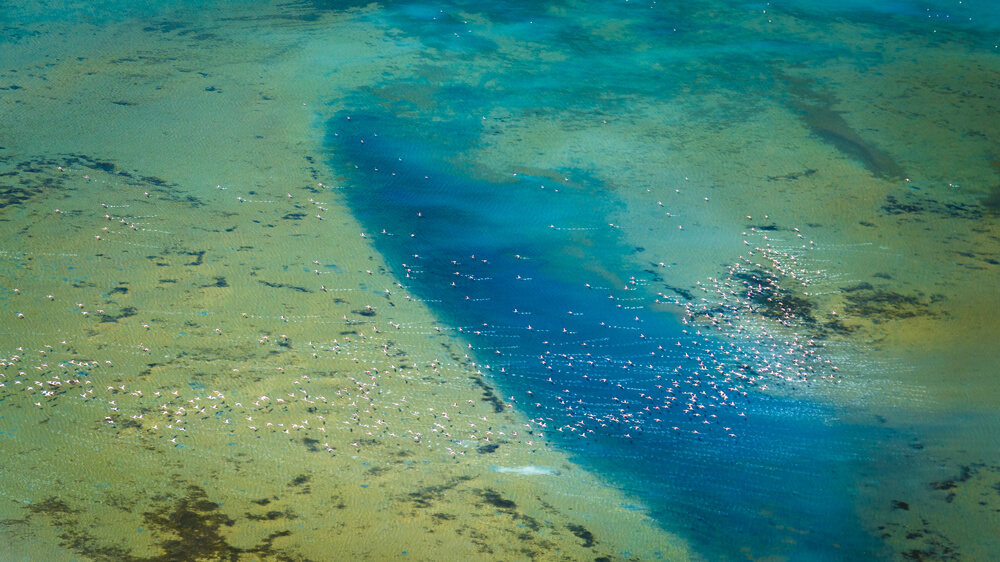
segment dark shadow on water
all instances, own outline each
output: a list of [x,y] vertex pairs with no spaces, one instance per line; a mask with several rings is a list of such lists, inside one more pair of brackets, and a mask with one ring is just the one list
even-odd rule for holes
[[830,94],[821,90],[813,81],[794,77],[780,72],[777,77],[785,86],[788,93],[784,102],[795,112],[814,135],[835,148],[846,156],[859,162],[875,176],[886,179],[903,179],[908,175],[890,154],[862,138],[833,107],[837,100]]

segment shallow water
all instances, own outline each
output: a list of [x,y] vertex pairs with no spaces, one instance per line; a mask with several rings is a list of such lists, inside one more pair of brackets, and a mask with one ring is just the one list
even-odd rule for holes
[[13,559],[216,559],[418,558],[423,559],[994,559],[1000,510],[996,373],[998,140],[991,122],[997,98],[996,6],[980,2],[629,3],[214,3],[64,5],[16,3],[4,11],[0,103],[9,124],[0,135],[4,224],[0,402],[6,453],[2,538]]

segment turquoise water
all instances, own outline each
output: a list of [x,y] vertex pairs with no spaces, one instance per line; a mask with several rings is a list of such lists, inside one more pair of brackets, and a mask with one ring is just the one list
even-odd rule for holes
[[[150,5],[110,1],[98,3],[1,3],[0,106],[10,125],[0,131],[3,310],[1,415],[9,458],[2,539],[30,559],[31,545],[45,543],[66,559],[390,559],[594,559],[699,558],[709,560],[993,560],[1000,554],[1000,458],[996,374],[1000,266],[999,5],[978,1],[608,2],[179,2]],[[99,360],[104,367],[79,371],[82,402],[24,391],[34,370],[70,387],[68,363]],[[185,416],[190,403],[230,398],[213,416]],[[630,515],[649,516],[666,538],[648,539]],[[148,420],[161,408],[173,413],[170,435]],[[568,475],[579,466],[597,477],[580,489]],[[93,476],[64,457],[71,439]],[[567,462],[534,446],[552,442]],[[365,537],[388,537],[380,551]]]

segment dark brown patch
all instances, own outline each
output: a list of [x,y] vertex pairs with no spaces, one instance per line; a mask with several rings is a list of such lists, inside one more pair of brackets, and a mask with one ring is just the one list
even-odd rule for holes
[[493,489],[479,490],[479,494],[486,503],[502,510],[514,510],[517,506],[514,501],[502,498],[502,496]]
[[571,524],[567,525],[567,527],[574,535],[584,541],[582,546],[585,548],[590,548],[596,544],[596,541],[592,533],[581,525]]
[[989,193],[980,200],[981,205],[985,208],[988,213],[995,216],[1000,214],[1000,184],[991,187]]

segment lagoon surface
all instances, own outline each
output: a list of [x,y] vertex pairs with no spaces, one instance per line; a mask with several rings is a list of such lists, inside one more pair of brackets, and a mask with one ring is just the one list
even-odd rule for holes
[[502,2],[164,2],[5,2],[0,17],[0,425],[0,560],[993,560],[1000,556],[1000,392],[997,380],[1000,253],[1000,9],[988,2]]

